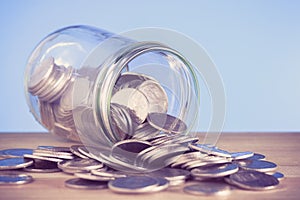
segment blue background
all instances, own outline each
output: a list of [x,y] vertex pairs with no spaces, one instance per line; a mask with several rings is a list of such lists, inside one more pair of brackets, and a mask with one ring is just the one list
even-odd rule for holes
[[45,131],[34,119],[29,110],[25,100],[23,86],[23,75],[28,56],[39,41],[48,34],[55,30],[69,25],[86,24],[102,28],[116,33],[140,27],[161,27],[176,30],[189,36],[205,47],[217,66],[224,81],[227,97],[227,114],[224,131],[300,131],[300,125],[300,11],[300,1],[279,1],[273,0],[258,1],[254,0],[248,1],[177,1],[163,0],[139,1],[64,0],[46,0],[42,1],[26,0],[0,0],[0,61],[1,67],[0,90],[1,94],[0,103],[0,131]]

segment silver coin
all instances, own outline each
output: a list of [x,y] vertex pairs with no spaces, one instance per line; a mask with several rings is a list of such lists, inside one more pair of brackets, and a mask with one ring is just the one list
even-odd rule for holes
[[116,179],[113,177],[100,176],[93,174],[89,172],[78,172],[74,173],[75,176],[82,179],[96,181],[108,181]]
[[17,169],[23,168],[29,166],[33,164],[33,160],[29,159],[26,159],[22,157],[17,157],[13,158],[8,158],[0,160],[0,170]]
[[82,145],[73,145],[70,147],[70,151],[75,155],[81,158],[85,159],[90,158],[86,156],[79,151],[79,148],[86,148]]
[[187,129],[187,127],[185,123],[180,119],[173,116],[169,115],[165,113],[149,113],[147,117],[147,120],[150,125],[159,130],[169,133],[173,133],[177,134],[184,133]]
[[135,161],[137,157],[138,153],[139,153],[145,149],[146,149],[152,146],[150,142],[145,141],[141,141],[133,139],[129,139],[131,140],[126,140],[115,143],[112,148],[111,155],[112,156],[124,162],[133,164]]
[[122,162],[116,159],[115,160],[111,159],[112,158],[102,153],[99,153],[99,157],[100,161],[104,163],[106,165],[114,169],[120,170],[124,172],[133,172],[131,171],[136,170],[138,171],[134,166],[130,164],[124,165],[124,162]]
[[285,179],[283,178],[285,177],[283,173],[279,172],[268,172],[267,174],[271,175],[278,179],[279,180]]
[[164,168],[150,173],[149,175],[151,176],[158,177],[163,177],[169,181],[183,180],[187,179],[190,175],[190,172],[186,170],[181,169],[169,168]]
[[118,178],[109,182],[108,185],[109,189],[110,189],[115,192],[122,193],[146,193],[150,192],[157,187],[159,183],[158,180],[152,177],[146,176],[127,176],[129,177]]
[[143,140],[148,140],[159,135],[160,131],[151,126],[147,121],[142,124],[141,124],[135,128],[133,136],[133,138]]
[[274,163],[268,161],[260,160],[245,160],[238,162],[238,163],[242,169],[249,170],[253,170],[262,172],[266,172],[275,171],[277,167],[278,166]]
[[223,183],[215,182],[199,182],[199,183],[191,185],[184,187],[183,191],[186,193],[196,195],[226,195],[230,193],[230,187],[227,185]]
[[72,178],[74,179],[70,179],[66,181],[65,182],[65,186],[70,188],[81,189],[103,189],[107,188],[107,184],[106,182],[94,181],[87,180],[78,178]]
[[37,156],[46,157],[56,158],[63,159],[74,159],[74,158],[73,154],[66,152],[57,152],[45,150],[34,150],[33,155]]
[[[91,155],[88,149],[84,146],[79,146],[78,149],[79,153],[80,153],[89,158],[94,159],[93,155]],[[93,147],[88,147],[91,148]]]
[[89,171],[93,169],[103,168],[103,164],[95,160],[91,159],[85,159],[77,158],[75,159],[62,161],[58,163],[58,168],[59,168],[65,172],[68,173],[73,173],[85,171]]
[[166,136],[156,138],[156,139],[151,140],[151,144],[153,145],[157,145],[164,144],[169,141],[173,139],[173,137],[172,137],[168,134],[164,135]]
[[34,164],[30,166],[23,168],[23,171],[29,172],[40,173],[47,173],[60,172],[61,170],[57,167],[57,163],[49,161],[41,160],[35,160]]
[[157,81],[151,80],[146,80],[148,81],[144,81],[141,85],[139,85],[137,89],[143,93],[146,97],[148,101],[149,105],[148,112],[151,113],[166,113],[168,108],[168,99],[167,95],[165,91]]
[[192,143],[188,146],[192,149],[203,152],[208,154],[224,157],[231,158],[231,154],[227,151],[220,149],[214,146],[212,146],[205,144],[194,144]]
[[254,153],[249,151],[244,151],[246,152],[237,152],[231,153],[231,158],[232,156],[233,160],[237,160],[246,159],[251,157],[254,156]]
[[160,177],[156,177],[154,178],[158,181],[158,185],[154,188],[153,187],[152,192],[157,192],[162,191],[168,188],[170,184],[170,183],[167,179]]
[[0,150],[0,157],[8,158],[15,157],[21,157],[25,154],[31,154],[33,153],[33,149],[32,149],[17,148],[13,149],[8,149]]
[[176,167],[186,163],[190,161],[198,160],[201,157],[203,157],[207,155],[208,154],[201,154],[203,153],[196,151],[198,152],[191,152],[185,153],[173,158],[173,160],[171,164],[171,167]]
[[238,167],[237,165],[229,163],[230,164],[213,165],[201,167],[195,168],[191,170],[191,173],[193,177],[205,177],[210,178],[223,177],[237,172],[239,168]]
[[51,103],[56,101],[56,100],[60,99],[65,90],[67,89],[69,84],[72,82],[72,78],[74,70],[72,67],[68,67],[61,73],[63,73],[61,78],[58,80],[57,80],[56,84],[53,84],[52,88],[53,88],[51,92],[49,91],[46,97],[47,101]]
[[156,170],[171,164],[171,162],[170,158],[172,158],[181,154],[189,150],[186,146],[178,144],[168,144],[166,145],[152,146],[142,151],[137,155],[135,163],[139,166],[143,166],[150,170]]
[[39,156],[28,154],[24,154],[24,158],[27,158],[35,160],[42,160],[54,162],[58,163],[59,162],[63,161],[63,159],[55,158],[47,157]]
[[126,88],[121,90],[120,90],[113,95],[111,99],[111,103],[119,104],[127,107],[133,111],[138,119],[140,124],[144,122],[145,121],[148,114],[148,108],[149,104],[147,99],[143,93],[136,89],[130,88]]
[[116,141],[119,141],[130,138],[133,135],[134,131],[134,127],[139,123],[139,119],[138,118],[132,110],[125,106],[113,103],[112,102],[110,108],[111,120],[111,124],[114,138],[116,138]]
[[[194,168],[201,167],[210,166],[216,164],[224,164],[229,163],[231,162],[227,159],[222,157],[210,156],[207,158],[201,159],[190,161],[182,165],[181,168],[185,168],[189,170]],[[207,159],[210,158],[212,159]]]
[[195,143],[199,141],[199,138],[197,137],[193,137],[184,135],[180,135],[180,137],[175,138],[171,141],[168,142],[172,143],[183,144]]
[[170,134],[164,133],[159,131],[159,134],[157,134],[153,135],[153,137],[146,139],[148,141],[152,143],[152,141],[156,141],[154,140],[164,137],[162,138],[170,136]]
[[54,113],[51,104],[47,102],[39,101],[39,108],[41,117],[41,121],[44,126],[50,130],[54,127],[55,119]]
[[24,174],[18,174],[11,172],[7,172],[9,173],[0,173],[0,185],[17,185],[29,183],[33,181],[33,180],[32,176]]
[[124,173],[125,172],[117,171],[110,170],[106,171],[108,170],[105,171],[100,169],[101,170],[97,169],[95,170],[91,170],[91,173],[98,176],[107,177],[118,178],[125,177],[128,175]]
[[69,147],[55,146],[45,146],[41,145],[37,147],[37,150],[47,150],[55,152],[71,152]]
[[34,70],[30,78],[30,80],[28,86],[30,92],[35,93],[39,88],[39,87],[43,86],[52,73],[54,66],[54,60],[53,56],[42,61]]
[[120,90],[126,88],[136,88],[144,82],[148,80],[152,80],[154,78],[144,75],[145,74],[141,74],[130,72],[125,72],[119,77],[114,87],[113,93],[115,93]]
[[152,141],[150,142],[154,145],[165,144],[186,144],[198,142],[199,138],[197,138],[189,136],[177,134],[176,135],[172,134],[166,137],[162,137]]
[[257,160],[261,160],[265,159],[265,156],[261,154],[255,153],[254,154],[252,157],[250,157],[246,159]]
[[252,171],[248,170],[250,171],[243,171],[230,175],[230,182],[235,185],[239,187],[244,189],[255,190],[267,190],[276,188],[278,186],[279,182],[274,176],[266,174],[261,172],[256,171]]
[[199,157],[195,159],[192,159],[181,166],[183,168],[191,168],[191,166],[197,165],[197,163],[201,165],[199,166],[204,166],[199,163],[206,163],[211,165],[214,164],[221,164],[230,163],[232,159],[223,157],[211,155],[201,153]]

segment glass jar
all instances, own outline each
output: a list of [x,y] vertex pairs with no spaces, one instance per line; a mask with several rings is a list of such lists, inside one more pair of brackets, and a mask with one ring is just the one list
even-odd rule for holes
[[[116,165],[109,160],[114,146],[122,141],[130,139],[134,140],[139,135],[145,137],[154,137],[163,132],[169,134],[176,134],[194,136],[199,117],[199,87],[195,68],[189,62],[185,57],[175,50],[161,43],[149,41],[138,41],[100,29],[88,26],[72,26],[58,30],[44,38],[36,47],[29,58],[25,74],[25,88],[27,101],[31,112],[37,121],[54,134],[69,139],[82,142],[94,158],[114,167],[125,171],[130,169],[141,170],[149,169],[153,170],[162,166],[141,166],[136,162],[126,160],[122,163]],[[165,150],[169,153],[174,151],[174,147]]]

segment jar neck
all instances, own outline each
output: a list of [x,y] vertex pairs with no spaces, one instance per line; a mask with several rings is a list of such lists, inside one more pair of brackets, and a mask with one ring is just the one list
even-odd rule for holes
[[[113,89],[116,83],[122,72],[127,71],[131,71],[128,68],[128,64],[133,60],[139,56],[146,53],[155,52],[161,52],[163,56],[164,52],[174,56],[178,58],[182,61],[183,65],[183,70],[185,74],[188,79],[187,81],[197,85],[197,79],[192,67],[190,63],[179,53],[175,50],[171,48],[160,43],[152,42],[135,42],[121,49],[112,55],[103,63],[101,67],[95,82],[94,89],[93,107],[96,123],[99,123],[99,126],[110,142],[114,143],[119,140],[115,136],[112,129],[111,125],[110,102],[112,97]],[[188,108],[184,107],[181,110],[179,115],[184,118]],[[196,87],[196,96],[200,95],[199,94],[199,87]],[[191,94],[187,91],[187,99],[188,99]],[[187,104],[187,102],[183,102],[182,105]]]

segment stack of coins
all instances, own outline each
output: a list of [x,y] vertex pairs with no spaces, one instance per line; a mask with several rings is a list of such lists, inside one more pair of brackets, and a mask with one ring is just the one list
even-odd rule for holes
[[[168,189],[178,188],[188,194],[199,195],[220,195],[229,194],[230,190],[239,188],[249,190],[268,190],[276,188],[284,176],[281,172],[276,172],[276,164],[265,160],[264,155],[247,151],[243,152],[230,152],[220,149],[215,146],[202,144],[198,143],[195,137],[187,141],[187,137],[172,136],[167,136],[162,134],[162,136],[155,138],[140,137],[139,139],[128,139],[115,144],[122,149],[125,149],[135,157],[137,162],[144,160],[149,160],[148,165],[156,160],[166,163],[166,167],[147,173],[139,173],[138,166],[136,173],[126,172],[126,169],[134,165],[129,163],[133,161],[119,158],[119,149],[113,149],[110,156],[106,156],[105,163],[101,162],[82,145],[75,145],[68,147],[38,146],[37,149],[10,149],[0,150],[0,184],[4,184],[8,185],[30,183],[33,179],[31,175],[26,174],[21,171],[35,173],[50,173],[62,171],[75,177],[65,182],[66,187],[81,189],[101,189],[108,188],[114,192],[121,193],[149,193],[162,191]],[[176,150],[182,141],[188,145],[187,149],[178,150],[179,154],[174,153],[169,156],[166,155],[163,146],[174,145]],[[117,165],[124,165],[124,171],[120,171],[113,169]],[[159,145],[154,143],[158,143],[158,139],[160,139]]]

